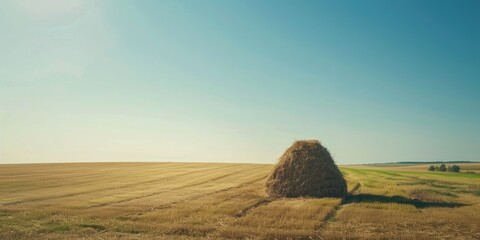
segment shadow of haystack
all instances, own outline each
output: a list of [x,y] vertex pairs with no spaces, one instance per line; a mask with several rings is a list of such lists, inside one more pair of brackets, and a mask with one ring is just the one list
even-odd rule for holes
[[411,199],[400,196],[388,196],[369,194],[359,194],[357,195],[348,195],[343,198],[342,204],[355,203],[367,202],[374,203],[374,202],[381,203],[389,203],[406,204],[415,206],[417,208],[443,207],[444,208],[454,208],[464,206],[466,206],[466,204],[450,202],[429,202],[423,201],[416,199]]

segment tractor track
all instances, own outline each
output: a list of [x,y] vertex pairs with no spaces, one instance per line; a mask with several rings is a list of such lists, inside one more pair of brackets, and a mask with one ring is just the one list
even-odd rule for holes
[[[337,215],[338,213],[343,207],[347,202],[346,201],[347,196],[343,198],[342,198],[341,202],[332,209],[324,218],[320,224],[315,227],[316,230],[324,230],[328,225],[329,224],[337,219]],[[348,192],[348,195],[356,195],[360,193],[362,188],[362,185],[358,181],[353,188]]]

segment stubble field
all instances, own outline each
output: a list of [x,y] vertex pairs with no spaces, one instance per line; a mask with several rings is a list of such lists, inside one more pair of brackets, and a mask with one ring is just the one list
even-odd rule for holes
[[[422,171],[420,167],[410,169],[402,167],[343,166],[341,170],[348,183],[349,196],[343,199],[328,198],[322,199],[270,199],[265,195],[263,185],[273,165],[255,164],[180,163],[72,163],[68,164],[46,164],[0,165],[0,239],[358,239],[480,239],[480,174],[464,173],[442,173]],[[478,169],[479,165],[467,165],[471,169]]]

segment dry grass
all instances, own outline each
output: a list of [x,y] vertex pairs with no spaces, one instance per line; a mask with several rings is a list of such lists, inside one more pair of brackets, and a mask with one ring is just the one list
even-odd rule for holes
[[342,197],[346,195],[347,191],[347,185],[338,168],[335,164],[328,150],[320,144],[318,140],[295,141],[283,154],[274,168],[266,183],[267,193],[273,197]]
[[227,239],[432,239],[480,239],[480,174],[433,173],[393,168],[340,168],[348,183],[348,190],[354,194],[343,199],[331,198],[270,199],[264,192],[264,183],[273,165],[194,163],[85,163],[81,164],[56,164],[0,165],[0,239]]

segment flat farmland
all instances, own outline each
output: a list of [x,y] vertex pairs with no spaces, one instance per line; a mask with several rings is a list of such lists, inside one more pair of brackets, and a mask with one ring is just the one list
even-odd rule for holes
[[[357,168],[376,169],[374,168],[380,169],[385,168],[389,170],[406,171],[417,171],[424,172],[431,166],[439,166],[442,164],[440,163],[436,163],[434,164],[382,164],[360,165],[350,165],[347,167],[352,168]],[[458,165],[461,169],[461,171],[465,173],[469,172],[480,173],[480,163],[445,163],[446,166]]]
[[324,198],[272,199],[264,194],[264,183],[273,166],[258,164],[184,163],[69,163],[65,164],[34,164],[0,165],[0,239],[356,239],[360,238],[375,239],[480,239],[480,174],[466,173],[442,173],[391,167],[366,167],[346,166],[340,167],[348,183],[349,195],[344,198]]

